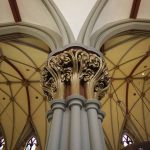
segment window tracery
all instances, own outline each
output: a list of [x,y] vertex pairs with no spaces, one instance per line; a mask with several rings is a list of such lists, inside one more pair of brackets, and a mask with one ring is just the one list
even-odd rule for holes
[[36,148],[38,145],[38,144],[36,139],[33,135],[27,142],[24,150],[36,150]]
[[3,149],[5,145],[5,141],[3,137],[4,136],[0,136],[0,150],[4,150]]
[[127,146],[134,143],[133,139],[126,133],[124,133],[122,137],[122,143],[125,148]]

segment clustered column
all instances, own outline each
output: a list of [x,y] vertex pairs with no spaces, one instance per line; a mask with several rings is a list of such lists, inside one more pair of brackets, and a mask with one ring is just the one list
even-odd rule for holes
[[49,136],[47,142],[46,150],[105,150],[105,145],[104,136],[102,128],[102,121],[105,115],[100,108],[100,101],[105,94],[109,86],[108,70],[102,55],[96,51],[92,49],[86,49],[83,47],[79,47],[69,47],[63,50],[55,52],[49,55],[49,58],[42,72],[41,81],[44,93],[48,98],[51,104],[51,108],[48,114],[48,119],[50,123],[50,131]]
[[60,148],[60,136],[62,128],[62,122],[63,114],[65,110],[65,104],[63,100],[54,100],[51,105],[52,111],[51,110],[48,114],[49,123],[51,121],[50,118],[52,117],[51,127],[48,141],[47,145],[47,149],[54,150],[59,150]]

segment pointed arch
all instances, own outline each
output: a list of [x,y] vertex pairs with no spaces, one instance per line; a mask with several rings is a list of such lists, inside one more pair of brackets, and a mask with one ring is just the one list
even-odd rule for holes
[[118,144],[118,150],[121,149],[121,143],[122,137],[125,127],[127,119],[127,115],[124,119],[120,130]]
[[[129,120],[129,116],[126,116],[124,119],[121,129],[118,142],[118,150],[122,148],[121,146],[122,140],[122,138],[125,133],[128,134],[129,138],[130,136],[132,140],[137,143],[140,143],[140,141],[143,141],[142,136],[140,134],[140,132],[139,132],[134,124],[130,118]],[[134,128],[134,130],[137,132],[135,132],[131,129]]]
[[90,40],[90,44],[93,48],[94,47],[99,50],[106,41],[117,34],[118,34],[125,31],[132,30],[141,30],[150,31],[150,21],[148,20],[142,20],[138,19],[134,20],[132,19],[128,19],[126,20],[119,21],[111,23],[110,23],[99,29],[94,33],[91,35]]
[[[33,142],[35,145],[40,147],[41,150],[41,145],[38,133],[36,130],[36,129],[32,121],[28,118],[26,124],[23,129],[21,135],[20,133],[20,137],[18,139],[18,141],[17,141],[15,146],[14,149],[21,149],[22,147],[25,148]],[[34,136],[34,140],[32,139]]]
[[125,147],[129,145],[134,143],[134,141],[132,137],[131,138],[131,134],[130,136],[128,132],[124,132],[122,136],[122,145]]
[[6,148],[4,149],[7,150],[7,143],[6,138],[2,125],[0,123],[0,149],[2,148]]
[[38,145],[38,143],[36,138],[33,134],[28,140],[25,146],[25,150],[35,150]]
[[[141,141],[145,141],[144,140],[141,134],[140,133],[140,132],[137,128],[136,126],[131,119],[129,119],[126,124],[126,130],[132,135],[134,135],[135,140],[139,142]],[[133,129],[134,129],[134,130],[133,131]]]
[[[35,77],[35,79],[30,79],[30,77],[28,83],[32,83],[28,86],[23,86],[24,80],[25,79],[29,78],[24,75],[27,71],[27,73],[30,71],[26,70],[26,65],[28,70],[29,69],[33,68],[33,73],[37,73],[39,76],[40,72],[40,68],[45,60],[45,59],[50,51],[50,50],[49,46],[39,39],[29,35],[30,34],[18,34],[18,32],[15,33],[17,34],[9,34],[11,35],[5,34],[3,32],[3,36],[0,36],[0,41],[1,39],[3,44],[2,48],[2,52],[4,52],[5,48],[6,45],[11,44],[12,47],[15,46],[14,48],[10,48],[12,51],[17,52],[15,56],[19,53],[21,57],[19,57],[15,58],[11,57],[11,52],[1,54],[4,56],[3,62],[15,71],[11,74],[15,77],[20,75],[17,82],[18,90],[16,87],[16,91],[12,92],[13,89],[15,89],[15,85],[13,84],[7,84],[11,82],[11,78],[3,82],[3,84],[7,86],[7,87],[11,86],[12,89],[9,91],[9,98],[11,98],[11,94],[13,98],[15,96],[14,101],[10,101],[6,106],[3,111],[4,112],[2,113],[7,115],[6,111],[10,103],[11,104],[15,105],[15,110],[12,114],[10,111],[11,117],[9,118],[15,118],[15,122],[10,120],[11,126],[8,122],[7,120],[5,124],[4,123],[2,117],[2,124],[5,130],[8,149],[15,149],[19,150],[22,144],[26,145],[25,144],[25,140],[26,142],[28,136],[35,135],[38,141],[40,149],[43,149],[45,145],[46,139],[47,138],[41,138],[42,134],[42,131],[40,131],[37,125],[38,120],[34,119],[34,117],[39,115],[32,114],[33,110],[35,112],[42,112],[40,111],[38,110],[42,107],[43,117],[45,137],[47,136],[47,128],[46,123],[47,125],[45,114],[47,106],[48,105],[41,105],[47,101],[43,99],[43,94],[37,90],[40,82],[38,77]],[[35,63],[36,58],[31,58],[35,54],[42,56],[40,57],[42,61],[39,63],[38,61]],[[24,95],[21,100],[22,100],[20,104],[18,101],[20,102],[20,98],[15,95],[20,94],[20,93]],[[37,86],[34,91],[31,86],[36,84]],[[23,59],[21,58],[27,58],[26,62],[22,61]],[[23,68],[26,72],[19,71]],[[32,96],[30,91],[31,89],[34,94]],[[32,98],[35,98],[36,102],[32,101]],[[12,131],[8,133],[8,131],[11,127]],[[27,50],[32,50],[27,54]],[[18,44],[15,47],[16,40]],[[35,53],[31,56],[32,51]],[[22,123],[20,125],[20,121],[21,119]],[[37,105],[34,107],[35,102]],[[9,51],[9,48],[6,49]],[[3,72],[3,68],[1,68],[2,70]],[[37,96],[37,98],[35,97],[33,96]],[[39,64],[37,67],[38,62]],[[7,67],[4,68],[8,69]],[[3,89],[2,85],[1,88]],[[29,59],[30,56],[31,59]],[[32,129],[32,131],[29,130]],[[33,63],[34,65],[31,64]],[[5,88],[4,91],[6,90]],[[35,110],[33,109],[36,108]],[[29,133],[34,133],[32,134]]]
[[78,37],[77,41],[80,43],[82,43],[86,45],[90,46],[90,37],[94,26],[96,22],[98,17],[107,3],[109,1],[107,0],[97,0],[97,1],[94,6],[90,12],[90,13],[87,18],[81,29],[79,34]]
[[64,17],[59,9],[55,4],[53,0],[42,0],[42,2],[45,6],[49,12],[52,16],[55,21],[55,22],[57,25],[61,33],[63,41],[63,45],[67,45],[74,42],[75,40],[75,39],[70,27]]
[[[117,114],[115,117],[115,112],[113,112],[113,117],[118,123],[118,127],[113,128],[114,132],[118,130],[119,136],[114,133],[117,144],[116,149],[119,150],[121,149],[121,140],[123,132],[125,131],[129,133],[138,142],[142,141],[147,140],[146,133],[145,129],[147,128],[147,124],[145,128],[144,123],[145,120],[143,116],[142,118],[143,112],[146,110],[144,109],[140,106],[144,104],[144,102],[141,97],[142,97],[142,93],[145,82],[147,82],[147,78],[141,78],[139,78],[143,80],[135,80],[134,75],[133,78],[133,83],[133,87],[135,83],[135,87],[129,89],[129,91],[127,94],[126,83],[127,85],[128,81],[126,78],[130,72],[135,69],[132,68],[137,68],[137,63],[138,65],[140,61],[141,63],[141,58],[145,57],[149,51],[149,31],[141,31],[133,30],[121,33],[120,33],[116,35],[103,44],[104,45],[103,49],[104,55],[108,63],[108,69],[110,66],[110,72],[111,74],[111,68],[113,68],[112,70],[117,70],[118,68],[124,70],[118,65],[119,60],[121,60],[125,55],[128,61],[125,60],[122,64],[131,63],[128,67],[124,66],[128,69],[125,72],[126,76],[121,78],[121,74],[122,73],[114,75],[112,72],[112,80],[114,76],[114,79],[112,83],[112,88],[108,94],[108,98],[104,99],[103,107],[106,112],[108,107],[106,103],[108,101],[113,99],[116,103],[116,107],[112,109],[117,108],[116,114]],[[145,72],[145,76],[148,73],[144,71],[148,64],[148,59],[146,63],[146,60],[145,63],[141,68],[141,70],[136,72],[139,73],[143,77],[142,72]],[[138,105],[136,105],[136,107],[132,112],[126,113],[126,108],[133,108],[131,107],[134,103],[135,102],[133,101],[141,103]],[[120,117],[118,122],[118,118],[114,118],[119,114],[118,108],[120,108],[123,114],[124,115],[119,115]],[[118,92],[118,88],[120,83],[123,83],[124,86]],[[126,97],[129,97],[129,107],[126,104]],[[140,53],[139,57],[135,57],[139,48],[141,53]],[[130,59],[128,54],[128,56],[127,55],[130,51],[132,54]],[[146,112],[146,113],[147,117],[149,111]],[[117,60],[117,55],[120,55]],[[131,71],[130,70],[130,66],[132,67]],[[139,84],[136,83],[140,82],[140,87]],[[137,60],[133,58],[138,58]],[[117,77],[120,77],[120,79],[118,78],[117,80]],[[126,96],[129,94],[131,96]],[[141,26],[142,28],[142,24],[141,22]],[[147,45],[146,43],[145,41],[147,41]],[[126,50],[125,54],[124,50]],[[113,64],[111,67],[111,63]],[[117,65],[119,66],[117,69]],[[136,86],[138,87],[136,90]],[[114,93],[111,95],[110,93]],[[145,64],[146,67],[144,67]],[[137,94],[137,96],[134,95]],[[141,45],[143,44],[144,46]],[[116,75],[116,79],[115,78]],[[138,88],[138,92],[137,91]]]
[[44,27],[39,26],[28,23],[19,23],[17,24],[11,23],[7,24],[1,24],[0,27],[0,36],[6,35],[9,34],[21,33],[25,34],[30,35],[39,39],[48,45],[52,50],[62,46],[63,45],[62,41],[62,37],[54,31],[46,28]]

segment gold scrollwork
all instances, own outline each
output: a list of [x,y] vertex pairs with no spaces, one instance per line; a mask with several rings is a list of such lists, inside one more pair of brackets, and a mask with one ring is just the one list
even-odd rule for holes
[[78,92],[81,82],[82,80],[82,84],[86,84],[87,86],[86,92],[89,96],[86,97],[89,98],[94,98],[94,93],[96,93],[98,99],[102,98],[107,90],[110,80],[109,81],[108,71],[104,59],[100,56],[94,53],[95,52],[90,52],[83,49],[79,49],[75,48],[76,49],[70,49],[59,53],[52,56],[48,59],[48,66],[43,69],[42,74],[42,83],[43,89],[46,94],[47,95],[53,99],[54,95],[62,89],[59,88],[59,84],[61,84],[61,87],[66,85],[65,84],[69,81],[72,87],[72,95],[74,91]]
[[56,94],[57,89],[56,86],[56,82],[53,76],[48,69],[48,67],[46,66],[44,67],[43,68],[41,74],[41,84],[45,95],[48,96],[48,99],[51,100],[53,99],[55,94]]
[[68,52],[65,52],[61,53],[55,56],[53,56],[49,59],[48,63],[49,67],[53,68],[57,74],[59,76],[60,76],[62,82],[67,81],[69,81],[71,79],[72,69],[72,59]]
[[96,55],[92,53],[84,52],[86,51],[81,51],[81,53],[78,53],[77,57],[79,62],[80,68],[80,79],[86,82],[93,78],[97,71],[100,66],[100,62],[99,60],[100,58]]
[[108,75],[108,70],[105,64],[105,67],[104,67],[102,72],[100,76],[99,77],[99,78],[96,83],[94,87],[94,92],[97,92],[97,97],[99,100],[103,97],[104,97],[105,94],[109,86],[110,80],[109,76]]

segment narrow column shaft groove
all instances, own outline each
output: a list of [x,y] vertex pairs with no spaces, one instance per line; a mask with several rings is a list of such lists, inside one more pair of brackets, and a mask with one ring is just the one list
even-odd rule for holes
[[71,108],[71,119],[70,134],[70,150],[81,150],[81,126],[80,119],[81,121],[80,116],[81,116],[80,107],[79,105],[73,105]]
[[98,101],[93,100],[89,100],[86,104],[87,113],[88,117],[89,128],[90,138],[91,150],[104,150],[104,147],[101,135],[99,123],[98,116],[99,105]]
[[52,104],[53,116],[52,120],[50,133],[49,138],[47,144],[47,149],[50,150],[59,150],[60,148],[60,140],[62,128],[62,123],[63,113],[65,109],[65,104],[62,102],[60,102],[56,100],[57,101],[53,101]]

